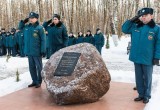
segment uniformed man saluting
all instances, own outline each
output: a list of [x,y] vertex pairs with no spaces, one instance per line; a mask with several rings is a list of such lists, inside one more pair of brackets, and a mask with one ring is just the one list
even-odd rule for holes
[[52,19],[50,19],[50,20],[43,23],[44,28],[45,28],[48,34],[48,41],[49,49],[49,53],[48,57],[49,57],[57,51],[63,48],[67,47],[68,43],[68,37],[67,30],[65,26],[60,19],[60,15],[56,14],[54,14]]
[[[28,57],[29,64],[29,68],[33,83],[27,86],[29,87],[31,87],[35,86],[37,88],[41,86],[42,80],[41,74],[42,66],[42,57],[45,53],[45,39],[46,37],[44,27],[40,25],[38,21],[39,16],[40,15],[34,12],[32,12],[29,14],[29,18],[24,19],[26,20],[21,20],[19,24],[19,29],[24,31],[24,52]],[[29,20],[29,24],[25,24],[28,22]]]
[[136,101],[143,101],[143,103],[148,103],[150,98],[151,98],[151,89],[152,81],[153,65],[159,65],[160,53],[160,29],[155,23],[153,19],[153,9],[151,8],[142,8],[139,12],[138,10],[138,15],[129,20],[128,20],[124,23],[122,27],[122,31],[127,34],[131,34],[131,46],[130,55],[129,59],[134,62],[135,68],[136,85],[139,96],[133,100]]

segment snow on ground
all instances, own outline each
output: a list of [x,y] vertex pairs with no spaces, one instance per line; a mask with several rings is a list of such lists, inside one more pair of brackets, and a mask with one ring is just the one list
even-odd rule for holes
[[0,57],[0,80],[10,77],[15,75],[18,68],[19,73],[24,73],[28,71],[28,64],[27,60],[28,62],[27,58],[11,57],[8,61],[7,63],[6,58],[7,60],[6,56],[2,56],[4,57]]
[[18,82],[16,82],[16,77],[11,77],[0,81],[0,96],[3,96],[8,94],[22,89],[28,87],[26,86],[32,82],[31,80],[30,73],[28,72],[23,73],[25,74],[20,75],[20,81]]
[[160,104],[159,106],[160,102],[160,75],[157,75],[155,79],[154,84],[153,83],[154,87],[152,89],[152,97],[149,103],[145,106],[144,110],[160,110]]
[[[128,41],[129,43],[130,39],[129,37],[123,37],[119,42],[119,44],[116,48],[113,43],[112,38],[110,38],[110,49],[105,49],[107,48],[103,47],[102,52],[102,56],[111,75],[111,77],[112,81],[121,82],[131,83],[135,83],[134,68],[134,66],[132,62],[128,60],[127,49]],[[27,85],[31,83],[31,79],[30,75],[28,71],[28,62],[27,58],[13,58],[13,57],[9,59],[9,62],[6,62],[6,57],[0,57],[0,96],[3,96],[13,92],[27,87]],[[152,98],[148,104],[146,104],[146,106],[144,110],[159,110],[160,108],[157,107],[159,107],[160,97],[159,92],[160,94],[160,76],[159,71],[160,73],[160,67],[155,66],[154,69],[153,75],[152,94]],[[20,75],[21,82],[15,82],[16,78],[15,75],[18,68]],[[43,64],[45,64],[47,60],[45,59],[43,59]]]
[[[15,57],[11,57],[8,61],[7,63],[6,61],[6,57],[4,56],[2,57],[0,57],[0,97],[8,94],[22,89],[27,87],[30,83],[32,83],[29,71],[28,64],[28,59],[26,58]],[[20,78],[20,81],[18,82],[16,82],[16,74],[18,68],[18,71],[20,75],[19,74]],[[43,59],[43,65],[45,64],[47,60],[45,59]]]

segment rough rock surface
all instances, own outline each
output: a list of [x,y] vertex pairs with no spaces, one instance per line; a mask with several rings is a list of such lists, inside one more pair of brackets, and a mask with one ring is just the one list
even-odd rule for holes
[[[44,67],[42,71],[42,76],[46,84],[47,89],[49,92],[53,97],[54,102],[61,105],[70,104],[89,103],[97,101],[105,94],[106,94],[109,89],[110,85],[110,82],[111,78],[109,73],[104,62],[103,62],[102,58],[94,46],[90,44],[86,43],[81,43],[83,44],[79,44],[65,48],[60,50],[54,54],[53,54]],[[62,57],[64,52],[74,52],[81,53],[81,55],[71,76],[55,76],[53,75]]]

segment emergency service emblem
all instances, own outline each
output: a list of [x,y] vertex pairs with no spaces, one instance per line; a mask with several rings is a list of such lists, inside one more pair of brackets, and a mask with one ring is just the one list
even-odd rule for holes
[[44,34],[46,32],[44,28],[43,29]]
[[37,33],[33,33],[33,37],[38,37],[38,34]]
[[149,40],[153,40],[153,36],[149,35],[148,38]]

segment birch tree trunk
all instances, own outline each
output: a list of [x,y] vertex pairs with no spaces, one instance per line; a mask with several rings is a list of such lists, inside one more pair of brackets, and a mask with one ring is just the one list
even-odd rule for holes
[[60,14],[60,4],[59,6],[60,2],[59,4],[60,0],[53,0],[54,4],[54,14]]
[[94,34],[97,27],[101,28],[102,31],[106,34],[118,34],[118,36],[120,36],[124,33],[121,32],[121,27],[123,23],[126,19],[129,19],[135,15],[139,9],[146,6],[150,7],[154,7],[155,12],[155,16],[154,20],[157,22],[160,22],[160,0],[155,0],[151,2],[151,0],[97,0],[48,0],[0,0],[0,14],[1,12],[0,19],[0,27],[3,27],[9,30],[10,28],[14,27],[16,28],[19,21],[20,20],[25,18],[28,17],[29,12],[33,11],[38,12],[40,16],[39,20],[42,22],[45,20],[51,19],[54,13],[60,14],[63,22],[66,25],[69,32],[74,32],[74,34],[77,34],[79,30],[85,33],[89,28]]

